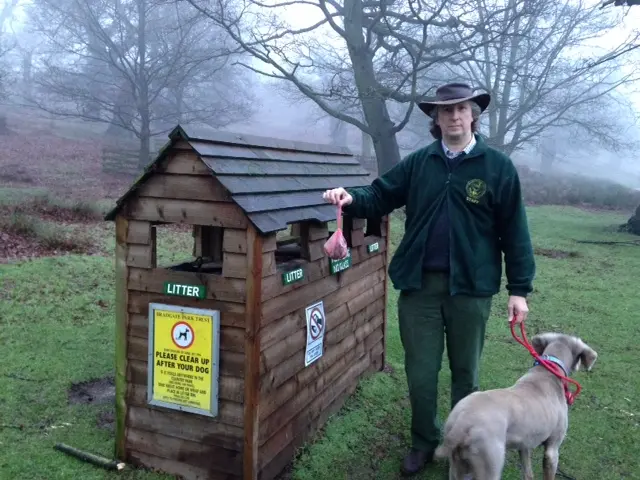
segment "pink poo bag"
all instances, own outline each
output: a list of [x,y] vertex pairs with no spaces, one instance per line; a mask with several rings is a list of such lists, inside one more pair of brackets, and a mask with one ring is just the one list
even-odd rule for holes
[[333,260],[337,260],[345,258],[348,253],[348,246],[342,230],[342,223],[341,206],[337,205],[337,229],[325,243],[324,246],[324,251],[329,258]]

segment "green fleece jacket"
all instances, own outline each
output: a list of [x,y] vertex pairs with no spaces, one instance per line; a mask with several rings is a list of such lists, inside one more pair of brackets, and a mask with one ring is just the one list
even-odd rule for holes
[[389,266],[388,273],[395,288],[401,290],[419,289],[421,285],[426,238],[441,202],[448,202],[450,233],[449,249],[450,295],[463,294],[479,296],[491,296],[499,292],[502,278],[502,256],[503,252],[507,282],[506,287],[510,295],[527,296],[533,289],[532,284],[535,274],[535,262],[518,172],[509,157],[486,144],[482,137],[477,136],[477,144],[454,168],[450,168],[439,140],[410,154],[394,167],[373,181],[370,186],[346,189],[353,197],[352,204],[344,207],[344,213],[359,218],[378,218],[406,205],[405,233]]

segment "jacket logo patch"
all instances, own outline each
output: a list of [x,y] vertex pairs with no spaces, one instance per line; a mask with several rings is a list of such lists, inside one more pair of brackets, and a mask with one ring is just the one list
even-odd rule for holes
[[466,191],[467,195],[466,200],[469,202],[477,204],[479,203],[479,199],[486,193],[486,184],[483,180],[479,179],[473,179],[468,181],[466,185]]

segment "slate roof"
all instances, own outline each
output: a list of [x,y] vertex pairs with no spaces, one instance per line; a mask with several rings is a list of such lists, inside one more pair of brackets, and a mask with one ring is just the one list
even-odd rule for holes
[[156,168],[177,141],[186,141],[195,151],[211,172],[230,193],[232,198],[244,212],[257,229],[263,233],[269,233],[284,229],[291,223],[313,220],[324,222],[336,219],[336,207],[322,200],[322,191],[336,187],[356,187],[370,184],[372,177],[347,148],[231,133],[178,126],[169,134],[169,141],[140,177],[118,201],[114,209],[105,216],[105,220],[114,220],[117,213],[141,184],[154,173]]

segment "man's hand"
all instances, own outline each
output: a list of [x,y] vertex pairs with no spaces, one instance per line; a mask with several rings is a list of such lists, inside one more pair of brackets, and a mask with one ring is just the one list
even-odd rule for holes
[[335,189],[327,190],[323,193],[323,199],[333,204],[341,206],[352,204],[353,198],[344,188],[340,187]]
[[518,324],[526,320],[528,313],[528,309],[527,302],[525,297],[517,296],[509,296],[508,305],[508,321],[510,322],[514,320],[514,315],[516,316],[515,323]]

